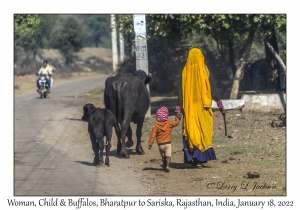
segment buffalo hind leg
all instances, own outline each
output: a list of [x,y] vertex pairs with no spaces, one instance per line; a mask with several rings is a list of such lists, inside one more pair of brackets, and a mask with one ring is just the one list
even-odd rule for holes
[[118,140],[117,147],[117,154],[120,155],[121,154],[122,144],[121,140],[122,134],[121,130],[118,137],[117,135]]
[[96,135],[95,137],[94,131],[91,125],[90,126],[89,124],[88,129],[90,135],[90,139],[92,144],[92,148],[94,152],[94,158],[93,165],[99,165],[99,146],[96,140]]
[[106,152],[105,165],[109,166],[109,159],[111,144],[112,131],[112,127],[107,123],[105,124],[106,134],[107,134],[106,137],[106,148],[105,146]]
[[121,138],[118,138],[117,149],[117,154],[120,155],[121,153],[122,143],[121,142]]
[[121,140],[121,130],[118,130],[120,129],[115,126],[120,126],[118,125],[113,126],[115,127],[116,134],[118,140],[117,145],[117,155],[120,155],[122,145]]
[[129,148],[133,146],[134,144],[133,140],[132,139],[132,130],[130,125],[129,123],[129,127],[128,127],[126,135],[128,140],[127,141],[125,144],[127,148]]
[[146,154],[145,153],[142,147],[141,143],[142,129],[144,121],[144,117],[142,117],[137,124],[136,134],[137,138],[137,142],[136,149],[137,154],[142,155]]
[[[121,133],[122,143],[121,147],[120,156],[121,154],[123,158],[130,158],[130,157],[126,150],[125,141],[126,136],[128,128],[130,124],[130,120],[128,120],[129,117],[126,118],[128,119],[126,120],[122,123],[121,129]],[[125,117],[124,118],[126,119]]]

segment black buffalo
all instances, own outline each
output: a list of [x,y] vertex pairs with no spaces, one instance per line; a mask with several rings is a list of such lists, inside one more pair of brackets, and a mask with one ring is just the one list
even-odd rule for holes
[[[117,153],[121,155],[126,158],[129,158],[129,155],[126,150],[126,147],[130,147],[134,144],[132,140],[132,131],[130,125],[131,121],[132,122],[137,125],[136,133],[137,141],[136,150],[137,154],[144,154],[144,152],[141,143],[142,129],[145,116],[150,104],[150,96],[146,86],[151,80],[152,76],[151,74],[147,75],[143,70],[137,70],[132,73],[122,73],[116,76],[107,78],[105,83],[104,100],[106,108],[112,111],[116,118],[121,130],[120,136],[118,136]],[[125,144],[125,139],[126,135],[128,139]]]
[[[109,156],[111,145],[112,131],[112,127],[115,127],[117,133],[120,132],[115,118],[112,112],[105,108],[97,108],[92,104],[87,104],[83,106],[83,113],[82,120],[87,121],[88,123],[88,132],[89,132],[93,150],[95,154],[93,165],[103,165],[103,158],[104,140],[104,136],[106,136],[106,152],[105,165],[109,166]],[[100,155],[99,153],[100,150]]]

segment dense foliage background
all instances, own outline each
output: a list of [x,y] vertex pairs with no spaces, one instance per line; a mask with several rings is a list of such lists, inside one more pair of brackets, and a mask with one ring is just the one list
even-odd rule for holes
[[[286,62],[286,14],[280,14],[169,14],[146,14],[149,73],[153,73],[153,81],[150,86],[152,92],[160,94],[174,94],[177,90],[178,79],[185,62],[189,49],[196,47],[200,48],[205,56],[205,60],[221,91],[229,91],[236,88],[240,90],[263,90],[278,91],[284,89],[279,83],[285,79],[283,69],[266,44],[270,43],[284,63]],[[33,66],[40,66],[40,61],[36,57],[42,57],[42,49],[57,49],[63,58],[65,66],[75,66],[77,59],[75,54],[85,48],[93,47],[100,48],[111,48],[111,15],[36,15],[16,14],[14,21],[14,32],[15,68],[19,68],[18,72],[29,73]],[[118,72],[129,72],[135,68],[133,20],[133,15],[116,15],[117,32],[123,34],[125,41],[125,61],[119,65]],[[239,85],[235,87],[234,78],[239,81]]]

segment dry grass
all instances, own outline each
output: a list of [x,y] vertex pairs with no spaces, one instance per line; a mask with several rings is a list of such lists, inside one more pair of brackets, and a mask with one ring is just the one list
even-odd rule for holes
[[87,103],[92,103],[97,107],[105,107],[104,102],[103,96],[104,90],[104,86],[101,86],[101,87],[94,89],[90,91],[84,95],[78,97]]
[[[80,60],[85,60],[91,57],[95,57],[105,61],[106,62],[112,62],[112,51],[111,49],[101,48],[83,48],[81,51],[75,54]],[[42,55],[45,59],[46,58],[59,61],[59,62],[63,62],[64,60],[58,50],[52,49],[45,49],[42,51]]]
[[97,57],[105,61],[106,62],[112,62],[112,51],[111,49],[101,48],[83,48],[81,52],[77,53],[77,56],[81,58],[83,60],[85,60],[91,57]]
[[79,52],[75,54],[73,62],[69,65],[66,65],[64,57],[60,54],[58,50],[52,49],[47,49],[41,50],[41,54],[39,55],[40,62],[33,58],[33,55],[29,54],[25,55],[21,54],[18,54],[17,59],[14,64],[14,75],[22,75],[33,74],[38,71],[42,64],[43,60],[47,60],[51,64],[55,66],[57,70],[57,74],[61,73],[74,72],[78,72],[85,71],[83,72],[98,71],[104,73],[110,73],[112,66],[112,53],[111,49],[101,48],[84,48]]

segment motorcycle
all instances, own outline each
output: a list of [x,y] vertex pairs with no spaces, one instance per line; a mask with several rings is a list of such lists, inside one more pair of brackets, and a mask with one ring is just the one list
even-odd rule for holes
[[[38,82],[39,90],[38,88],[38,93],[39,93],[41,98],[44,98],[42,97],[46,98],[48,94],[48,87],[49,89],[47,78],[46,80],[46,75],[44,74],[40,74],[39,77]],[[51,76],[50,74],[49,76]]]

